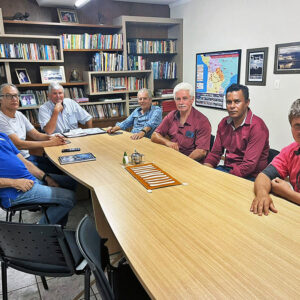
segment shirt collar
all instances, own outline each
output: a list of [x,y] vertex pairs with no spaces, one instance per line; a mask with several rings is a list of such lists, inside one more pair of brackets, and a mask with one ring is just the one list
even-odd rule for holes
[[[253,116],[253,114],[250,108],[248,108],[248,110],[247,114],[242,123],[239,127],[241,127],[246,124],[247,125],[251,125]],[[227,124],[231,124],[233,126],[234,130],[235,129],[233,125],[232,124],[233,122],[232,118],[230,117],[228,117],[227,121],[226,119]]]
[[298,150],[294,151],[294,154],[298,156],[299,154],[300,156],[300,148],[299,146]]
[[[192,122],[188,120],[193,117],[192,116],[194,110],[192,109],[194,109],[193,106],[188,117],[186,121],[185,120],[185,124],[190,125],[191,125]],[[178,119],[176,120],[180,121],[180,113],[177,109],[174,115],[174,119]]]

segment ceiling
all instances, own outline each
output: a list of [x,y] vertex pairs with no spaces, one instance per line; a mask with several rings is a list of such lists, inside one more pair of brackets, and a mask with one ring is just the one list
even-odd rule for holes
[[[74,7],[74,2],[75,4],[76,0],[36,0],[39,6],[54,7]],[[130,2],[143,3],[160,4],[167,5],[171,5],[176,3],[177,2],[182,2],[182,0],[113,0],[116,1]]]

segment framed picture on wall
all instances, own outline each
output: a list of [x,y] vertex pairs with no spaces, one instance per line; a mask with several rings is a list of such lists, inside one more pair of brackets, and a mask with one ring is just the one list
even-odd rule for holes
[[226,101],[225,97],[227,88],[234,83],[239,83],[240,75],[241,51],[239,48],[238,50],[222,51],[203,53],[196,53],[196,60],[195,105],[218,109],[226,109]]
[[27,107],[36,106],[37,104],[36,99],[34,94],[20,94],[20,103],[22,107]]
[[15,69],[16,74],[19,82],[21,84],[30,84],[31,82],[28,74],[26,69],[24,68],[18,68],[20,69]]
[[57,8],[57,10],[59,18],[60,23],[78,23],[77,11],[75,10],[69,9]]
[[41,79],[42,83],[49,83],[53,82],[64,83],[66,82],[64,68],[64,66],[40,66]]
[[300,42],[292,42],[294,43],[276,44],[275,47],[274,73],[277,74],[283,74],[300,73]]
[[266,84],[267,61],[268,57],[268,47],[263,48],[247,49],[246,73],[245,84],[248,85],[256,85],[265,86]]

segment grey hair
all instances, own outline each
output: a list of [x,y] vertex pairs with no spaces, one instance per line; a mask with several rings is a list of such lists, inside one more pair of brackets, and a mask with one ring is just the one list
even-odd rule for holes
[[0,95],[4,94],[3,93],[3,90],[7,87],[13,87],[14,88],[19,92],[17,87],[13,84],[7,83],[3,83],[5,84],[1,84],[0,87]]
[[51,82],[49,85],[48,90],[49,94],[51,93],[54,88],[54,90],[58,90],[60,89],[64,90],[63,86],[61,85],[57,82]]
[[177,84],[174,89],[173,92],[174,96],[174,100],[176,97],[176,93],[181,90],[187,90],[189,91],[189,95],[192,97],[194,97],[194,89],[192,85],[186,82],[182,82],[178,84]]
[[300,117],[300,99],[298,99],[293,102],[289,111],[288,118],[291,125],[293,119],[296,118]]
[[149,89],[145,88],[143,88],[139,90],[137,94],[138,95],[145,92],[147,93],[149,99],[152,100],[152,93]]

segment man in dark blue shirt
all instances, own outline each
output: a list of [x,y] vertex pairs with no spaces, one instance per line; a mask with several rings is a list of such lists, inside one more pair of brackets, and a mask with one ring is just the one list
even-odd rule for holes
[[[0,132],[0,196],[3,207],[8,207],[25,203],[55,203],[58,205],[47,208],[47,213],[50,223],[57,224],[66,225],[69,211],[72,209],[76,202],[75,193],[70,189],[74,189],[76,184],[71,178],[62,175],[52,174],[51,176],[45,173],[29,161],[25,159],[6,134]],[[47,222],[44,215],[38,223],[44,224]]]

